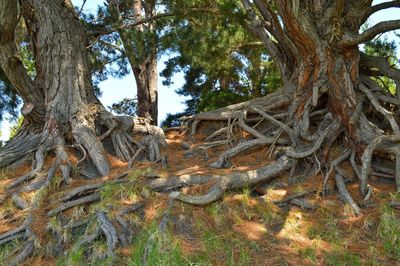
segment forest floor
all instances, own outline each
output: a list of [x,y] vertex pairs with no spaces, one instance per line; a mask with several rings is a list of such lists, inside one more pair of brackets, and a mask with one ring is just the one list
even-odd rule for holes
[[[201,207],[190,205],[176,201],[170,207],[168,195],[151,191],[143,185],[150,173],[163,177],[186,175],[221,175],[233,172],[252,170],[266,165],[270,160],[267,146],[246,152],[231,159],[231,167],[226,169],[210,169],[210,165],[225,147],[217,147],[209,150],[207,158],[201,153],[191,156],[186,155],[182,144],[188,137],[176,130],[166,132],[168,147],[161,152],[168,157],[167,167],[162,168],[161,164],[139,163],[129,170],[127,164],[110,157],[114,169],[109,177],[93,180],[75,178],[70,185],[63,185],[53,193],[51,189],[35,215],[40,218],[35,220],[33,229],[39,238],[37,246],[45,245],[48,237],[47,229],[60,227],[55,221],[45,215],[48,210],[52,209],[63,193],[81,185],[113,179],[128,171],[128,178],[134,181],[133,185],[119,184],[106,185],[101,191],[102,201],[90,206],[78,206],[66,211],[62,215],[81,219],[102,208],[116,209],[139,200],[146,203],[141,211],[130,214],[129,218],[138,223],[138,229],[131,246],[117,249],[117,258],[111,261],[103,256],[107,249],[104,239],[97,240],[88,246],[81,247],[62,257],[52,257],[41,251],[37,252],[23,265],[142,265],[145,252],[147,257],[147,265],[400,265],[400,211],[388,206],[387,202],[400,199],[395,193],[395,185],[389,180],[373,177],[370,182],[375,192],[368,203],[363,203],[356,182],[350,182],[347,188],[362,208],[362,215],[354,216],[350,207],[343,204],[334,188],[328,196],[322,196],[317,189],[322,187],[323,175],[304,178],[289,185],[287,176],[280,176],[268,183],[256,187],[226,193],[223,200]],[[0,234],[19,226],[27,213],[16,208],[8,199],[0,208]],[[0,188],[30,170],[30,166],[26,165],[14,171],[1,172]],[[0,265],[7,265],[7,259],[22,242],[15,241],[0,247]],[[308,195],[298,199],[312,207],[308,210],[296,206],[296,201],[284,201],[289,197],[303,192]],[[183,189],[193,195],[204,193],[211,184]],[[159,232],[161,222],[168,213],[167,230]],[[84,232],[75,232],[74,236],[65,233],[65,238],[79,238]],[[22,197],[28,200],[33,197],[33,193],[24,193]],[[342,168],[351,172],[351,166],[344,164]]]

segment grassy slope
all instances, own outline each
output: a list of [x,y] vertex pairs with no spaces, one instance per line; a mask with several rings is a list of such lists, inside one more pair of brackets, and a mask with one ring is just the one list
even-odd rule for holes
[[[148,251],[148,265],[395,265],[400,262],[400,211],[387,207],[386,202],[394,198],[400,199],[394,192],[394,185],[381,183],[376,179],[372,179],[374,194],[368,207],[364,208],[362,217],[354,217],[348,207],[342,204],[335,192],[325,198],[315,194],[306,198],[320,207],[313,211],[305,211],[293,206],[279,208],[271,201],[283,199],[288,195],[320,186],[323,176],[308,177],[304,182],[292,185],[287,184],[285,176],[280,177],[267,186],[257,190],[265,195],[255,196],[249,189],[228,193],[222,201],[203,207],[196,207],[176,202],[171,213],[167,231],[163,233],[158,232],[158,225],[167,206],[167,197],[147,190],[140,185],[142,173],[151,167],[155,171],[164,176],[184,174],[222,174],[232,171],[254,169],[267,162],[268,147],[238,156],[232,160],[233,165],[231,169],[211,170],[206,166],[220,153],[218,148],[210,152],[208,161],[201,155],[185,160],[180,143],[184,137],[173,132],[169,134],[169,146],[165,152],[169,159],[169,168],[161,169],[159,165],[139,164],[129,175],[136,185],[127,186],[119,185],[107,185],[101,192],[103,201],[90,207],[77,207],[64,213],[71,217],[83,217],[97,210],[110,210],[110,205],[122,206],[143,198],[148,200],[143,213],[144,221],[140,220],[137,214],[131,214],[130,220],[135,221],[141,229],[137,233],[133,244],[129,247],[119,249],[116,259],[105,259],[103,255],[107,249],[105,240],[100,239],[89,246],[78,247],[65,256],[55,258],[39,252],[26,265],[142,265],[144,250]],[[24,212],[17,212],[10,201],[6,201],[0,208],[0,233],[15,228],[24,216]],[[71,240],[78,239],[84,232],[69,235],[61,229],[57,221],[44,218],[36,230],[43,230],[43,224],[48,224],[48,228],[65,234],[65,238]],[[0,248],[0,265],[7,263],[6,259],[21,242],[15,242]],[[15,172],[2,172],[0,187],[5,185],[10,177],[17,176],[28,170],[28,166]],[[113,160],[114,176],[126,170],[126,164]],[[50,197],[43,204],[43,212],[48,209],[52,200],[61,194],[48,192]],[[350,193],[360,202],[357,183],[352,183],[349,187]],[[190,193],[195,194],[205,191],[206,187],[196,186],[186,190]],[[85,181],[75,180],[71,187],[81,185]],[[44,235],[42,241],[37,245],[42,245],[47,241]],[[26,199],[33,198],[31,194],[25,194]]]

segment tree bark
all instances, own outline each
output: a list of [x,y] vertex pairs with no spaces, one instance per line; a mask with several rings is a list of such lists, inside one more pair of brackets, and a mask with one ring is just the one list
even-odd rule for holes
[[88,69],[85,30],[82,26],[71,2],[58,0],[45,3],[33,1],[21,1],[22,12],[33,40],[36,69],[36,79],[45,92],[45,122],[41,144],[47,141],[50,146],[57,138],[64,139],[65,135],[72,134],[74,140],[88,151],[89,158],[91,159],[101,175],[107,175],[109,171],[109,164],[101,142],[97,138],[95,132],[95,119],[98,114],[105,110],[95,96]]
[[24,122],[15,137],[10,141],[6,145],[0,152],[0,167],[15,166],[20,162],[24,161],[27,155],[36,151],[41,137],[41,131],[44,124],[45,111],[44,96],[44,91],[40,84],[32,79],[28,74],[22,63],[14,36],[15,29],[18,22],[17,5],[16,1],[8,0],[0,1],[0,64],[5,73],[24,103],[21,112],[24,117]]

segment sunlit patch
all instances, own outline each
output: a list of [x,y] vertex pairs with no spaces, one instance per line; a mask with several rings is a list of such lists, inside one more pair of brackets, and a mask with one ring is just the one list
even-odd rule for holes
[[195,172],[193,171],[198,171],[200,168],[200,166],[196,165],[195,166],[189,167],[176,172],[176,175],[188,175],[189,177],[189,174]]
[[252,240],[256,241],[257,240],[261,240],[267,231],[267,230],[264,225],[259,223],[253,222],[244,222],[234,226],[233,229],[237,232],[245,236],[248,240]]
[[277,189],[271,188],[266,190],[266,194],[262,197],[265,199],[271,201],[276,201],[281,200],[286,196],[287,192],[287,190],[281,189]]
[[291,210],[290,210],[288,214],[284,224],[281,230],[278,234],[277,236],[279,237],[286,238],[293,240],[299,240],[299,238],[304,238],[304,237],[301,233],[301,228],[304,224],[303,216],[301,212],[299,210],[293,209]]

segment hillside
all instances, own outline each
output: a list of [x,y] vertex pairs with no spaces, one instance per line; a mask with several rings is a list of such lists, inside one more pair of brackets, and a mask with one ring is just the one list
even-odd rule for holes
[[[165,181],[177,177],[223,175],[257,169],[271,162],[269,146],[249,150],[232,158],[230,168],[214,169],[208,167],[226,147],[222,145],[207,149],[200,149],[209,130],[200,128],[196,137],[196,144],[184,130],[174,129],[166,131],[167,147],[160,153],[167,156],[167,165],[163,167],[160,163],[137,163],[131,168],[125,163],[111,157],[112,170],[110,175],[99,179],[87,179],[75,176],[71,184],[61,186],[58,190],[52,189],[60,186],[62,179],[57,175],[49,189],[36,192],[44,194],[39,198],[32,192],[20,193],[20,201],[28,202],[35,198],[38,202],[34,215],[32,230],[39,239],[33,244],[42,248],[23,265],[395,265],[400,257],[400,211],[390,207],[388,203],[396,201],[394,181],[389,179],[374,177],[370,181],[374,194],[369,201],[363,201],[358,190],[358,185],[351,173],[351,166],[343,162],[342,169],[349,173],[348,188],[361,209],[361,214],[357,216],[352,209],[341,201],[333,183],[329,195],[321,196],[323,178],[322,174],[298,178],[289,184],[286,174],[255,186],[225,193],[223,199],[204,206],[196,206],[169,199],[168,194],[155,192],[150,188],[153,181],[160,177]],[[105,257],[109,251],[109,238],[94,225],[100,221],[99,213],[105,214],[116,228],[123,230],[117,218],[122,218],[130,229],[126,236],[132,238],[132,243],[123,248],[116,248],[114,256]],[[0,233],[8,232],[12,229],[19,228],[31,210],[19,210],[13,202],[14,197],[7,197],[3,190],[4,201],[0,210]],[[0,253],[1,265],[8,265],[8,258],[28,239],[19,237],[17,231],[14,235],[17,240],[1,246]],[[47,214],[64,203],[95,194],[101,196],[91,204],[82,204],[60,211],[59,219]],[[0,187],[5,188],[14,179],[29,171],[29,164],[15,170],[2,172]],[[204,194],[213,184],[212,180],[207,183],[184,188],[184,192],[193,195]],[[79,187],[100,184],[80,194],[76,193],[67,201],[65,196]],[[54,156],[50,156],[45,165],[51,165]],[[8,241],[4,234],[0,236],[1,243]],[[79,159],[70,154],[70,160],[75,162]]]

